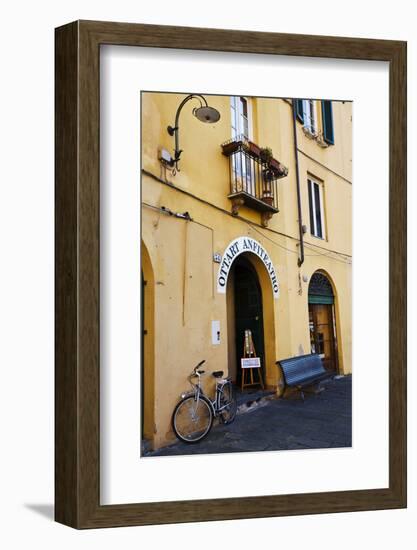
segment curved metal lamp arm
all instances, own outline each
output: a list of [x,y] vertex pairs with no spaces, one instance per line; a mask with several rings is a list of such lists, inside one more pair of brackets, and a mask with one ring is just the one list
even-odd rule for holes
[[198,99],[200,102],[200,106],[202,106],[202,101],[207,108],[208,104],[204,96],[197,94],[190,94],[182,101],[177,109],[175,119],[174,127],[170,126],[167,127],[167,131],[171,136],[175,136],[175,146],[173,163],[179,172],[178,164],[182,151],[179,147],[179,117],[183,107],[189,101],[193,99]]

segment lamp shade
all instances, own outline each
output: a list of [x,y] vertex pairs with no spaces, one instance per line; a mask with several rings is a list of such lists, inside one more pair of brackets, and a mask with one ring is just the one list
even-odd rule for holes
[[193,113],[196,118],[202,122],[207,123],[213,123],[217,122],[220,118],[220,113],[215,108],[208,106],[202,106],[193,110]]

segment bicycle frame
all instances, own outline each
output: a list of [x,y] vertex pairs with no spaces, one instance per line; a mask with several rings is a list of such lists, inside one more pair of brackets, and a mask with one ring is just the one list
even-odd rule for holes
[[[197,405],[199,401],[200,395],[205,397],[209,403],[211,407],[212,411],[214,417],[217,417],[228,405],[221,406],[220,402],[224,387],[228,384],[230,384],[230,382],[227,378],[226,381],[219,382],[216,380],[215,396],[213,400],[205,394],[201,386],[201,375],[197,372],[193,372],[188,378],[189,382],[192,387],[192,391],[185,392],[181,394],[181,399],[190,396],[194,396]],[[195,377],[199,377],[197,383],[193,383],[192,379]]]

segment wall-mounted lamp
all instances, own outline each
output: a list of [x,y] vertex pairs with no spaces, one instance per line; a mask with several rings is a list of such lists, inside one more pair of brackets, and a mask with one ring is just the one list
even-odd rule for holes
[[220,118],[220,113],[214,108],[209,106],[205,97],[199,94],[189,94],[180,104],[176,113],[174,126],[167,126],[168,135],[175,136],[175,144],[174,157],[172,160],[172,164],[179,172],[178,164],[182,151],[179,147],[179,116],[182,109],[187,102],[193,99],[197,99],[201,103],[199,107],[193,109],[193,115],[202,122],[207,123],[216,123]]

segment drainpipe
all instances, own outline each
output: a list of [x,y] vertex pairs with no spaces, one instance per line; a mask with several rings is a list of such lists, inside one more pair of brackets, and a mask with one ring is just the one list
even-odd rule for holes
[[292,98],[293,124],[294,143],[294,147],[296,170],[296,181],[297,195],[298,217],[300,247],[300,249],[298,260],[298,265],[299,267],[303,264],[304,260],[304,250],[303,231],[302,216],[301,201],[300,180],[299,171],[298,148],[297,136],[296,125],[296,100]]

